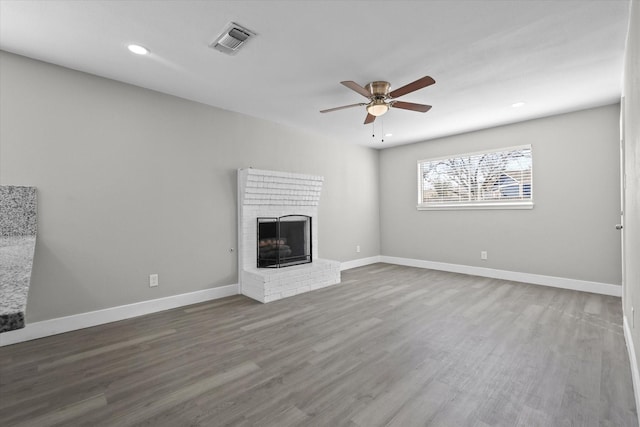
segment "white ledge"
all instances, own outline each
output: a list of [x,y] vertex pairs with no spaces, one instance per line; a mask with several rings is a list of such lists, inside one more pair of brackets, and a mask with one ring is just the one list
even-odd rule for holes
[[490,210],[501,209],[506,210],[529,209],[533,209],[534,205],[533,202],[528,201],[526,202],[493,203],[462,203],[436,204],[426,205],[420,204],[416,206],[417,210]]

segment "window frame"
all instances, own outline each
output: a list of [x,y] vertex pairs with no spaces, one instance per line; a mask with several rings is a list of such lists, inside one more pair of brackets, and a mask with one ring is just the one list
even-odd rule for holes
[[[533,209],[534,205],[533,176],[533,150],[531,144],[526,144],[522,145],[503,147],[499,148],[467,153],[458,154],[429,158],[417,161],[417,204],[416,209],[420,211],[425,210],[475,210],[498,209],[506,210],[515,209]],[[502,152],[517,151],[515,150],[528,149],[531,154],[531,173],[530,198],[527,200],[508,200],[510,199],[487,201],[473,201],[457,202],[427,203],[423,203],[423,185],[422,170],[421,166],[423,163],[458,158],[464,158],[481,155]]]

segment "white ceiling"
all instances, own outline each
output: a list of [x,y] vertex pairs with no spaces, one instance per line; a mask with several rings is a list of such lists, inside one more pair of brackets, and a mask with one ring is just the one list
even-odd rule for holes
[[[586,0],[348,1],[148,1],[23,1],[0,0],[0,49],[298,128],[347,142],[381,148],[616,102],[620,95],[629,0]],[[437,84],[405,96],[401,100],[434,105],[427,114],[395,109],[376,121],[376,139],[372,138],[372,125],[362,125],[366,112],[363,106],[320,115],[319,110],[360,102],[366,99],[339,84],[342,80],[353,80],[362,85],[375,80],[391,81],[392,90],[426,75],[432,76]],[[229,21],[240,23],[258,34],[236,56],[228,56],[208,47]],[[134,56],[125,47],[130,43],[142,44],[151,50],[151,56]],[[389,136],[381,142],[381,121]],[[527,104],[519,109],[510,106],[519,100]]]

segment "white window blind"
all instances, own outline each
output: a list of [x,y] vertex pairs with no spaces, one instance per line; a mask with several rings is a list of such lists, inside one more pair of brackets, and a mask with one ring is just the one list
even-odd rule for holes
[[423,160],[418,162],[418,209],[452,209],[533,208],[532,154],[531,146],[527,145],[483,152],[465,154],[448,157]]

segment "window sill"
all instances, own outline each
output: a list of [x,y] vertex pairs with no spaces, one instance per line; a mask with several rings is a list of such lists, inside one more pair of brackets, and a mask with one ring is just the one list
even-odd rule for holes
[[533,201],[527,201],[525,202],[497,203],[472,203],[450,204],[417,205],[416,209],[420,211],[425,210],[487,210],[510,210],[533,209],[534,205]]

